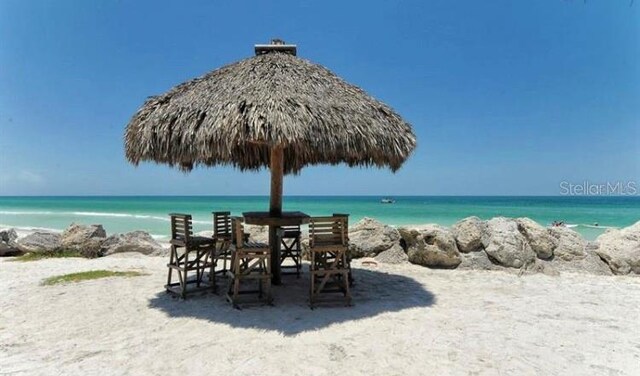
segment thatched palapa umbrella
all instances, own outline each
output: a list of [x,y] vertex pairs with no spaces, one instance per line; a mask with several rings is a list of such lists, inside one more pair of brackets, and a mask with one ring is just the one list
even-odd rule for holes
[[409,124],[388,106],[366,94],[363,90],[342,80],[326,68],[296,56],[296,47],[275,39],[270,45],[255,45],[255,56],[223,67],[177,86],[162,95],[150,97],[132,118],[126,128],[125,147],[127,160],[136,165],[143,161],[163,163],[188,171],[197,166],[231,165],[243,170],[257,170],[268,166],[271,171],[271,187],[270,210],[275,215],[281,212],[283,174],[297,173],[306,165],[345,163],[350,166],[369,166],[388,167],[395,172],[416,147],[416,138]]
[[268,166],[271,171],[270,212],[275,216],[281,214],[283,174],[297,173],[306,165],[345,163],[350,166],[369,166],[388,167],[395,172],[415,149],[416,138],[409,124],[388,106],[366,94],[363,90],[344,81],[325,68],[296,56],[296,47],[275,39],[270,45],[255,45],[256,56],[228,65],[177,86],[162,95],[150,97],[132,118],[126,129],[125,146],[127,160],[136,165],[142,161],[165,163],[187,171],[196,166],[232,165],[242,170],[257,170]]
[[[231,165],[243,170],[258,170],[267,166],[271,171],[270,215],[274,217],[282,216],[282,183],[284,174],[297,173],[306,165],[345,163],[350,166],[369,166],[388,167],[393,171],[397,170],[416,147],[416,138],[409,124],[388,106],[366,94],[363,90],[344,81],[325,68],[296,56],[296,47],[275,39],[270,45],[255,45],[256,56],[228,65],[177,86],[162,95],[150,97],[132,118],[126,129],[125,140],[126,158],[135,165],[143,161],[163,163],[188,171],[197,166]],[[272,240],[273,257],[276,261],[279,249]],[[270,225],[270,239],[275,236],[275,227]],[[274,281],[280,278],[274,272]]]

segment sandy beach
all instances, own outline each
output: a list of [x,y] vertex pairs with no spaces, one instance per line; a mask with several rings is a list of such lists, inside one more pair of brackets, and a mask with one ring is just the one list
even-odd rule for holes
[[[640,369],[640,278],[623,276],[596,276],[564,273],[560,276],[526,275],[496,271],[463,271],[433,270],[410,264],[366,267],[355,261],[354,307],[322,307],[311,311],[307,305],[308,278],[286,277],[284,286],[275,287],[275,305],[234,310],[220,295],[206,294],[182,302],[163,292],[166,258],[125,254],[91,260],[74,258],[12,263],[8,257],[0,260],[0,375],[107,375],[224,374],[251,375],[331,375],[349,370],[349,374],[389,375],[448,374],[499,375],[587,375],[635,375]],[[96,269],[143,271],[146,276],[127,278],[111,278],[43,287],[40,282],[49,276]]]

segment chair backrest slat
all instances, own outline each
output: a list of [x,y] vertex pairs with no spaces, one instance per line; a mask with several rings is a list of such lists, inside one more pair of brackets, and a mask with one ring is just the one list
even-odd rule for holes
[[172,240],[180,240],[186,242],[191,238],[193,234],[192,223],[192,216],[188,214],[170,213],[171,229],[171,236]]
[[345,225],[346,221],[344,217],[336,216],[330,217],[317,217],[311,218],[309,225],[309,231],[311,246],[320,243],[334,245],[347,245],[347,237],[346,233],[347,229]]
[[287,238],[298,237],[301,233],[301,229],[300,225],[284,225],[279,227],[282,232],[282,237]]
[[232,233],[233,235],[231,239],[233,244],[238,248],[242,248],[244,244],[244,228],[242,223],[243,219],[240,217],[231,217],[231,221]]
[[341,213],[333,213],[332,216],[335,217],[340,217],[344,219],[345,237],[347,244],[349,241],[349,236],[348,238],[349,232],[349,214]]
[[230,212],[213,212],[213,238],[222,238],[231,239],[233,235],[232,232],[232,224]]

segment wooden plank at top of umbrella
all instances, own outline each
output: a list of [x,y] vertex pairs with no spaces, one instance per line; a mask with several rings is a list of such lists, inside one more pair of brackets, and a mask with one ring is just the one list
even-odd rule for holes
[[127,160],[136,165],[145,160],[176,166],[187,172],[196,166],[232,165],[242,170],[256,170],[266,167],[271,168],[271,188],[270,211],[275,214],[280,213],[282,205],[282,174],[298,173],[304,166],[321,164],[388,167],[393,171],[397,170],[416,147],[416,138],[409,124],[387,105],[371,97],[359,88],[344,81],[324,67],[296,56],[296,47],[275,39],[271,45],[256,45],[254,56],[223,67],[177,86],[162,95],[150,97],[134,115],[127,126],[125,136],[125,148]]

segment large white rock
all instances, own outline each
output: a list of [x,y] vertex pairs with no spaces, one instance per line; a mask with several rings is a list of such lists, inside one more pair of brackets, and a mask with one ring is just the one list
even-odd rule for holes
[[60,249],[61,245],[61,237],[58,233],[43,231],[36,231],[26,236],[18,239],[17,244],[18,248],[23,252],[38,253],[54,252]]
[[555,247],[557,247],[558,241],[555,237],[551,235],[550,231],[536,222],[528,218],[518,218],[516,221],[518,225],[518,229],[525,238],[539,259],[548,259],[553,257]]
[[101,247],[103,256],[119,253],[130,252],[135,252],[147,255],[164,255],[168,254],[168,248],[164,247],[159,243],[148,233],[144,231],[135,231],[127,233],[111,235],[102,242]]
[[566,272],[575,273],[582,273],[596,275],[611,275],[612,273],[608,265],[593,251],[586,251],[584,255],[580,257],[574,257],[571,261],[566,261],[559,258],[555,258],[551,260],[537,260],[538,265],[542,267],[544,274],[558,274]]
[[391,264],[400,264],[408,262],[408,257],[406,253],[400,244],[396,244],[389,249],[384,251],[380,253],[374,258],[376,262]]
[[382,223],[374,219],[365,217],[349,229],[349,251],[353,257],[373,257],[384,251],[385,251],[400,243],[400,235],[397,229]]
[[487,232],[482,240],[483,246],[487,255],[497,263],[504,266],[516,268],[521,268],[531,264],[535,261],[536,255],[524,236],[519,232],[517,222],[513,219],[501,217],[497,217],[487,221]]
[[482,237],[485,235],[487,227],[486,223],[477,217],[468,217],[454,224],[451,228],[451,232],[456,241],[459,251],[465,253],[478,251],[482,250]]
[[18,255],[22,253],[18,248],[16,241],[18,237],[17,232],[12,228],[8,229],[4,229],[0,230],[0,256],[13,256]]
[[481,251],[466,253],[461,253],[461,262],[457,269],[462,270],[505,270],[505,268],[501,266],[492,263],[488,256],[484,250],[479,250]]
[[580,234],[568,228],[562,227],[551,227],[549,230],[550,234],[555,238],[557,244],[554,250],[554,257],[564,261],[570,261],[574,259],[581,259],[586,257],[585,246],[586,248],[586,242]]
[[457,247],[456,241],[452,234],[444,227],[437,225],[425,225],[417,229],[409,230],[403,229],[403,238],[407,247],[407,252],[408,258],[411,263],[429,267],[454,268],[460,264],[461,260],[460,254]]
[[91,258],[101,256],[101,244],[106,238],[106,232],[102,225],[83,225],[72,223],[61,235],[60,241],[63,249],[76,251],[85,257]]
[[615,274],[627,274],[631,273],[640,274],[640,220],[633,225],[619,230],[610,230],[601,235],[596,239],[599,246],[596,251],[601,258],[605,260],[611,269]]

